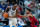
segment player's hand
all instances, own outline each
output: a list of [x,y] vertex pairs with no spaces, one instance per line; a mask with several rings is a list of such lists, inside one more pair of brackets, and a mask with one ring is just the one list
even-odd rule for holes
[[27,18],[27,15],[24,15],[24,18]]

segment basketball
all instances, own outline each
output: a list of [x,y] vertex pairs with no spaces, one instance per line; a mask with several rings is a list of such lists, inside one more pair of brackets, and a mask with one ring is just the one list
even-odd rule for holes
[[8,16],[8,13],[4,13],[3,16],[4,18],[8,18],[9,14]]

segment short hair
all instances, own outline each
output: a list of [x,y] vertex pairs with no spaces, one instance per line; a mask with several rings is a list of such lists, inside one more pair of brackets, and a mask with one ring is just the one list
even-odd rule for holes
[[27,10],[31,12],[31,9],[30,8],[26,8]]

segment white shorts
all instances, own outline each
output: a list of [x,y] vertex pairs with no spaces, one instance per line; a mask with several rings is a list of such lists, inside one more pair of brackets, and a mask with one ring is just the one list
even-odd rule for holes
[[17,22],[17,19],[15,18],[9,18],[9,25],[16,26]]

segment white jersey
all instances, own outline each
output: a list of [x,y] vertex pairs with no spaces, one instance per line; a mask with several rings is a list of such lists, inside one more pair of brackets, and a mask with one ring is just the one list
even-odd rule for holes
[[15,16],[16,12],[16,10],[10,10],[9,12],[9,16]]

